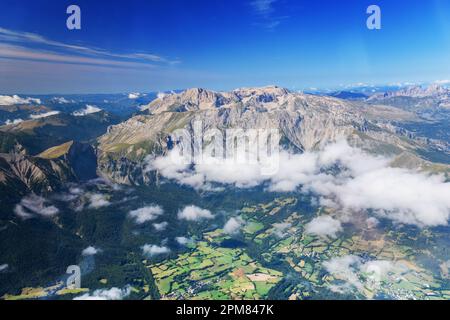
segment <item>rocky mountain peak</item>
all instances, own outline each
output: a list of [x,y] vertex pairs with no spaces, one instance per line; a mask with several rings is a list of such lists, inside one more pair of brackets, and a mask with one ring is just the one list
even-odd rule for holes
[[158,114],[164,112],[185,112],[190,111],[213,110],[220,108],[236,109],[241,108],[248,110],[254,110],[261,111],[286,109],[293,110],[309,107],[314,108],[326,105],[333,108],[337,107],[344,111],[346,105],[341,100],[333,98],[308,95],[301,93],[292,92],[287,89],[276,86],[269,86],[257,88],[241,88],[228,92],[219,92],[198,88],[189,89],[180,93],[175,93],[162,96],[153,101],[146,107],[141,110],[147,110],[152,114]]

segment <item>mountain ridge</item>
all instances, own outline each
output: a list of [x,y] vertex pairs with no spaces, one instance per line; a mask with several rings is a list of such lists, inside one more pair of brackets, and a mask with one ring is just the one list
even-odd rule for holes
[[390,107],[372,107],[369,118],[366,105],[358,101],[349,101],[332,97],[320,96],[294,92],[274,86],[259,88],[248,88],[238,89],[227,92],[219,92],[197,88],[189,89],[179,93],[169,94],[159,97],[144,108],[142,113],[119,124],[109,127],[108,132],[98,139],[100,173],[116,182],[133,183],[138,180],[142,184],[143,161],[146,156],[166,153],[169,148],[167,142],[176,129],[185,129],[193,135],[194,122],[201,122],[202,130],[215,129],[223,130],[235,128],[246,130],[251,129],[279,129],[283,146],[300,152],[316,150],[331,142],[344,137],[354,145],[376,154],[381,153],[395,156],[405,152],[415,154],[417,150],[425,149],[430,142],[417,139],[412,135],[395,127],[389,119],[389,115],[404,115],[403,111]]

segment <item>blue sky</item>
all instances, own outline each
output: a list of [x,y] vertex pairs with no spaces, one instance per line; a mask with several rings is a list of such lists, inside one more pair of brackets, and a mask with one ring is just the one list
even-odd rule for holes
[[[443,80],[450,79],[450,1],[440,0],[295,0],[208,0],[145,0],[108,1],[72,0],[36,0],[30,1],[0,0],[0,93],[103,93],[141,91],[145,92],[198,87],[225,90],[246,86],[260,86],[274,84],[297,90],[311,88],[327,88],[358,83],[381,84]],[[66,8],[71,4],[80,5],[82,13],[82,30],[71,31],[66,28]],[[379,5],[382,11],[382,29],[374,31],[366,28],[366,8],[373,3]]]

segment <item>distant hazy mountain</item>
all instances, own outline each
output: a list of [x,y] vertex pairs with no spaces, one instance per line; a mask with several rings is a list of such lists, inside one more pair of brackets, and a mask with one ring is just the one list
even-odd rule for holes
[[412,86],[401,89],[396,91],[392,91],[381,93],[377,93],[371,96],[369,100],[397,97],[423,98],[426,97],[444,97],[448,98],[450,94],[450,90],[439,85],[434,84],[427,87],[419,86]]
[[366,94],[358,92],[348,91],[339,91],[329,94],[329,95],[336,98],[352,100],[350,99],[365,99],[369,97]]

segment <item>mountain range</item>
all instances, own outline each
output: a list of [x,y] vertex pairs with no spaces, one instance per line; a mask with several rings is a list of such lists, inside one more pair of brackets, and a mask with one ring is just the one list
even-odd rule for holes
[[[292,92],[286,89],[273,86],[272,87],[236,89],[230,92],[218,92],[197,88],[190,89],[182,92],[162,95],[141,109],[139,113],[120,123],[120,118],[103,111],[79,117],[63,113],[0,127],[1,147],[3,166],[2,184],[16,184],[19,180],[27,185],[27,190],[42,191],[42,186],[33,188],[44,180],[46,188],[54,190],[48,181],[71,181],[78,175],[67,169],[77,165],[63,159],[69,153],[73,159],[78,152],[88,152],[97,156],[97,161],[89,160],[92,165],[99,165],[89,170],[118,183],[137,184],[148,182],[144,170],[146,157],[168,153],[168,140],[175,129],[184,128],[192,132],[194,122],[201,121],[203,131],[213,128],[224,131],[230,128],[251,129],[264,129],[271,128],[279,130],[283,147],[300,153],[319,149],[329,143],[343,137],[349,140],[354,145],[373,153],[397,157],[396,164],[400,166],[415,164],[428,165],[437,159],[447,165],[450,145],[448,141],[418,135],[404,128],[402,124],[426,125],[429,120],[423,117],[424,113],[446,114],[449,90],[435,86],[427,88],[413,87],[394,92],[373,95],[363,100],[350,100]],[[66,150],[50,159],[41,156],[49,148]],[[408,108],[394,99],[408,99]],[[62,161],[63,166],[57,165],[55,161]],[[93,147],[81,147],[84,143]],[[25,107],[18,107],[18,113]],[[49,111],[44,107],[39,107],[44,111]]]
[[[0,266],[0,296],[27,299],[38,291],[40,298],[59,296],[72,298],[87,291],[56,291],[54,283],[60,282],[68,265],[78,263],[82,266],[85,289],[119,288],[132,298],[180,298],[193,296],[223,282],[224,277],[254,280],[245,286],[259,292],[254,298],[294,298],[309,290],[320,298],[375,297],[371,291],[349,295],[329,288],[324,270],[332,270],[330,257],[345,251],[365,258],[347,257],[353,265],[364,270],[367,256],[384,266],[394,267],[398,256],[409,263],[415,275],[430,279],[425,270],[444,270],[438,281],[445,280],[448,207],[446,194],[450,171],[450,140],[448,136],[448,90],[440,87],[417,87],[370,95],[301,93],[274,86],[220,92],[197,88],[157,95],[131,112],[114,113],[102,108],[78,104],[65,111],[32,100],[27,104],[1,106],[11,119],[21,116],[25,120],[0,126]],[[189,147],[175,135],[179,128],[193,136],[199,125],[202,132],[212,129],[226,134],[228,129],[276,129],[280,133],[281,161],[279,174],[270,179],[260,179],[251,166],[197,167],[196,162],[174,167],[165,160],[178,148]],[[212,289],[210,297],[241,298],[240,291],[224,286],[232,292],[224,297]],[[190,281],[184,276],[186,262],[193,264]],[[417,294],[428,294],[429,287],[420,288]],[[202,270],[209,272],[202,281],[198,281]],[[435,227],[432,237],[425,227]],[[423,279],[411,279],[422,286]]]

